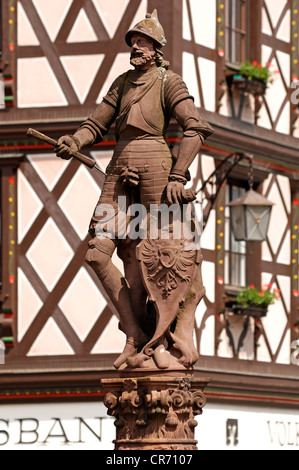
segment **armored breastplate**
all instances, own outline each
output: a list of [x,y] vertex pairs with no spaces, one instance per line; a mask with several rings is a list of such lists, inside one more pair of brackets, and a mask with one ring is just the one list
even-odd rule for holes
[[132,134],[132,128],[137,129],[137,135],[144,133],[159,137],[163,136],[166,122],[165,121],[164,111],[162,99],[163,76],[156,67],[152,70],[143,75],[139,76],[133,71],[129,73],[128,78],[124,86],[120,109],[120,115],[117,127],[117,133],[119,138]]

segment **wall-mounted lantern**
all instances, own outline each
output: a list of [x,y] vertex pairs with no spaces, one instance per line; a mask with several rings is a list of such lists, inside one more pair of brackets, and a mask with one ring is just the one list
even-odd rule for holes
[[210,214],[222,186],[235,166],[245,159],[249,162],[249,166],[248,177],[250,190],[237,200],[233,201],[229,204],[233,231],[236,241],[254,241],[261,242],[266,240],[272,209],[274,204],[262,195],[253,190],[254,179],[253,176],[253,165],[252,156],[244,153],[234,153],[225,158],[215,171],[209,177],[204,183],[202,187],[197,193],[203,193],[208,184],[216,178],[217,182],[216,185],[217,189],[215,194],[211,195],[204,195],[208,201],[203,214],[203,225],[206,226]]
[[229,203],[233,233],[236,241],[256,241],[261,242],[267,240],[267,235],[273,203],[260,194],[255,191],[251,188],[248,192],[236,200]]

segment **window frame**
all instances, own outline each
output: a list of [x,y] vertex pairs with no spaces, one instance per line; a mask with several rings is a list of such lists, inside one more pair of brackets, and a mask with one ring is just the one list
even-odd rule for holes
[[[226,45],[225,47],[226,61],[232,64],[236,65],[244,61],[249,57],[250,51],[250,0],[226,0],[225,29]],[[236,14],[237,10],[239,14]]]
[[[232,249],[232,241],[234,236],[233,234],[229,211],[229,207],[226,207],[225,218],[225,246],[224,269],[224,284],[228,289],[232,289],[237,291],[247,286],[248,284],[248,242],[235,242],[236,245],[245,245],[242,251],[236,251]],[[243,257],[245,261],[245,266],[243,271],[244,283],[240,282],[236,284],[232,282],[232,257]],[[226,200],[226,205],[234,199],[235,199],[239,196],[233,196],[233,189],[236,188],[243,189],[245,193],[248,189],[248,184],[244,181],[238,181],[228,179],[226,186],[226,192],[225,196]],[[241,275],[240,271],[238,277],[241,282],[242,273]],[[227,196],[227,192],[229,189],[229,199]],[[227,260],[229,257],[229,262]],[[227,250],[227,246],[229,247]],[[240,268],[240,262],[239,265]]]
[[[247,0],[248,3],[246,19],[247,21],[247,50],[244,51],[244,57],[242,57],[243,61],[247,59],[251,61],[255,60],[260,63],[261,61],[261,50],[262,28],[262,12],[263,0]],[[241,62],[230,62],[230,52],[227,47],[230,40],[226,36],[230,34],[229,32],[229,28],[227,24],[230,12],[230,8],[228,6],[234,0],[225,0],[225,60],[227,64],[233,66],[237,67]]]

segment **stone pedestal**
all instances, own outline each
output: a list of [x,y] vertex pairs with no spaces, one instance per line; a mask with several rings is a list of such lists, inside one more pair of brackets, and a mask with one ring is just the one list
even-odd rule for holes
[[102,380],[102,384],[107,393],[104,403],[108,409],[108,415],[116,418],[115,425],[117,430],[115,444],[115,450],[197,450],[197,442],[194,438],[194,431],[197,424],[195,417],[201,414],[206,402],[206,398],[203,392],[209,382],[208,378],[194,378],[191,373],[185,373],[180,370],[177,375],[168,371],[163,375],[153,375],[145,376],[145,370],[142,375],[129,373],[126,377]]

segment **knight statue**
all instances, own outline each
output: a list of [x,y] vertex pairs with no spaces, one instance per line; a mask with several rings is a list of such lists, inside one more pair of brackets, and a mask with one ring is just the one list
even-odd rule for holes
[[[55,150],[58,156],[65,159],[70,158],[70,151],[78,151],[82,148],[102,141],[111,126],[115,124],[116,145],[113,156],[107,168],[105,181],[99,201],[90,224],[91,241],[86,256],[86,261],[96,273],[119,315],[120,328],[126,336],[126,342],[123,352],[114,364],[116,369],[176,370],[191,369],[199,358],[193,336],[196,309],[205,292],[202,279],[201,268],[202,257],[198,246],[190,244],[192,237],[187,234],[181,237],[174,237],[174,215],[167,226],[169,237],[165,236],[163,224],[159,218],[155,237],[149,229],[152,208],[177,207],[183,212],[183,206],[194,206],[190,202],[190,191],[185,189],[189,175],[188,169],[198,154],[204,140],[213,133],[213,129],[200,115],[181,77],[169,69],[169,63],[164,60],[162,49],[167,43],[164,32],[155,10],[128,32],[125,38],[127,44],[131,49],[130,63],[134,68],[116,78],[102,102],[74,134],[61,137]],[[135,204],[145,210],[145,237],[134,238],[127,229],[132,216],[131,207]],[[176,119],[184,133],[175,159],[166,141],[166,132],[171,118]],[[124,264],[125,278],[111,260],[115,249]],[[120,228],[124,220],[126,229]]]

